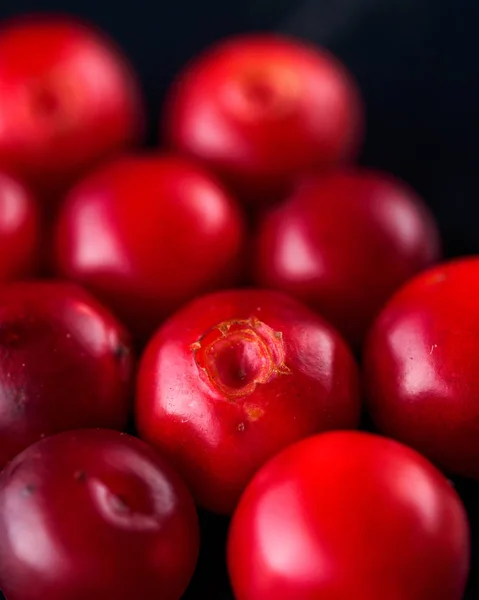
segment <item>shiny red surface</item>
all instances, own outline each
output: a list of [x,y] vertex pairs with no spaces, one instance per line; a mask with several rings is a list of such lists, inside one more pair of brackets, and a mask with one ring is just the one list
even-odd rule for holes
[[261,204],[285,192],[300,174],[313,168],[322,168],[344,162],[354,156],[361,141],[363,125],[362,105],[355,85],[345,68],[326,52],[298,41],[279,36],[262,34],[241,36],[221,42],[198,57],[180,73],[168,97],[162,121],[167,139],[174,147],[203,161],[243,194],[245,198]]
[[46,200],[53,193],[63,189],[88,168],[111,153],[121,150],[137,138],[141,127],[141,109],[137,85],[125,60],[102,34],[72,18],[42,15],[42,17],[26,18],[5,22],[0,31],[0,167],[15,173],[44,194]]
[[366,387],[370,411],[378,427],[388,435],[400,439],[421,451],[448,471],[479,479],[479,257],[471,257],[440,265],[417,277],[394,296],[379,317],[369,337],[364,358]]
[[28,282],[11,284],[0,289],[0,469],[16,454],[35,441],[52,433],[75,428],[93,426],[121,429],[125,427],[129,411],[132,370],[131,347],[126,333],[116,320],[88,294],[74,285],[55,282]]
[[311,177],[301,185],[286,202],[266,214],[260,227],[258,237],[256,278],[259,285],[283,290],[301,299],[324,316],[343,333],[352,344],[359,345],[372,321],[390,295],[409,278],[440,258],[439,234],[432,216],[420,198],[404,184],[388,175],[372,171],[355,169],[319,177]]
[[266,465],[255,477],[242,498],[232,522],[228,543],[228,563],[236,600],[461,600],[465,587],[469,564],[469,534],[466,513],[456,493],[445,477],[419,454],[393,441],[359,432],[333,432],[310,438],[290,447]]
[[295,300],[276,292],[256,290],[218,292],[194,300],[165,323],[150,343],[141,361],[136,402],[136,421],[140,436],[164,452],[184,477],[199,504],[215,512],[231,513],[242,491],[256,470],[270,457],[289,444],[315,432],[337,428],[353,428],[358,425],[360,407],[357,368],[345,343],[329,325]]
[[41,441],[17,457],[0,475],[0,584],[9,600],[179,600],[193,573],[198,552],[198,525],[194,502],[180,478],[155,451],[140,441],[124,434],[105,430],[83,430],[60,434]]
[[39,262],[38,257],[40,237],[40,222],[38,210],[35,199],[22,183],[4,173],[0,173],[0,283],[27,277],[34,274]]
[[164,155],[145,154],[120,158],[92,173],[71,191],[61,212],[56,234],[56,261],[60,273],[83,284],[90,289],[118,314],[131,330],[140,336],[151,334],[167,315],[197,294],[225,285],[233,284],[239,275],[244,236],[243,217],[234,201],[220,185],[199,167],[181,158]]

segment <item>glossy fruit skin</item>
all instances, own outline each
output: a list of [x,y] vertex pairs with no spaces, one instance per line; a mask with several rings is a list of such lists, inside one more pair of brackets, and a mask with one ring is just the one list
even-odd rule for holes
[[43,195],[45,201],[51,201],[80,175],[104,158],[127,147],[139,137],[142,127],[142,109],[138,86],[129,66],[121,54],[110,41],[92,27],[70,17],[46,14],[6,21],[0,30],[0,168],[4,168],[20,177]]
[[286,192],[299,175],[312,169],[328,168],[347,161],[355,155],[361,141],[363,128],[363,110],[356,84],[343,66],[325,51],[294,39],[270,34],[240,36],[228,39],[209,49],[187,66],[174,83],[165,106],[162,125],[167,139],[173,147],[202,161],[221,176],[227,183],[240,191],[244,199],[260,204],[270,202]]
[[290,447],[271,460],[253,479],[242,498],[232,521],[228,542],[228,565],[236,600],[397,600],[462,600],[469,567],[469,530],[466,512],[457,494],[443,475],[418,453],[394,441],[360,432],[330,432],[304,440]]
[[132,369],[132,350],[127,333],[107,310],[82,289],[68,282],[17,282],[0,288],[0,468],[22,450],[42,437],[65,430],[86,427],[104,427],[122,430],[126,425],[130,408]]
[[8,600],[128,600],[136,597],[145,600],[179,600],[193,573],[198,553],[199,534],[196,510],[190,494],[182,481],[163,458],[140,440],[118,432],[98,429],[63,432],[39,442],[14,459],[0,476],[0,583]]
[[204,171],[189,161],[174,156],[147,154],[120,158],[99,169],[78,184],[69,195],[59,217],[56,233],[56,260],[59,273],[82,284],[91,290],[118,314],[132,331],[140,336],[151,334],[166,316],[186,301],[205,291],[234,283],[238,274],[244,237],[243,217],[235,202],[221,186]]
[[38,266],[38,255],[41,227],[39,213],[35,198],[23,184],[9,175],[0,172],[0,282],[4,283],[13,280],[26,278],[34,274]]
[[183,476],[198,503],[205,508],[218,513],[230,514],[255,471],[268,459],[289,444],[318,431],[339,428],[355,428],[358,424],[360,408],[357,367],[345,343],[329,325],[295,300],[277,292],[257,290],[231,290],[197,298],[171,317],[157,333],[148,346],[140,364],[135,410],[137,427],[141,437],[164,453]]
[[380,430],[416,448],[447,471],[479,480],[479,316],[477,310],[479,299],[479,257],[468,257],[442,264],[418,276],[402,288],[388,303],[377,320],[367,340],[364,359],[364,378],[370,412]]
[[345,171],[338,171],[322,177],[310,177],[301,184],[286,202],[266,214],[259,228],[257,247],[256,281],[260,286],[280,289],[295,296],[320,313],[339,329],[350,343],[358,348],[375,317],[391,294],[409,278],[438,260],[441,255],[440,237],[434,219],[420,198],[402,182],[385,173],[360,169],[352,169]]

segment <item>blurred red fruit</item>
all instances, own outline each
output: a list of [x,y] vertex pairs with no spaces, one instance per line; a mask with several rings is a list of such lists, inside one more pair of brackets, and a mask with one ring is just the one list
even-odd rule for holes
[[421,199],[407,186],[389,175],[365,170],[352,170],[309,179],[295,191],[287,201],[266,214],[259,229],[257,256],[256,280],[259,285],[283,290],[301,299],[329,320],[355,346],[359,345],[376,315],[393,292],[408,279],[440,258],[440,238],[434,219]]
[[0,283],[28,277],[34,274],[40,263],[39,257],[40,251],[40,219],[36,200],[23,184],[8,175],[0,172]]
[[21,450],[44,436],[68,429],[93,426],[123,429],[126,425],[129,413],[132,371],[131,347],[126,333],[113,317],[86,292],[74,285],[56,282],[23,282],[0,287],[0,469]]
[[479,479],[479,256],[443,264],[418,276],[405,286],[392,298],[378,318],[368,338],[364,359],[365,378],[369,408],[375,422],[381,431],[416,448],[449,472]]
[[0,582],[9,600],[179,600],[188,584],[196,564],[199,536],[196,510],[190,494],[178,476],[156,452],[138,439],[116,432],[98,429],[67,432],[42,440],[18,456],[0,475]]
[[170,156],[141,155],[121,158],[91,174],[72,189],[60,214],[56,238],[56,261],[60,273],[85,285],[117,313],[135,334],[141,337],[149,336],[167,315],[199,293],[235,283],[240,271],[244,240],[243,217],[233,199],[204,171],[186,160]]
[[213,47],[197,58],[179,75],[168,98],[162,122],[168,141],[176,148],[201,160],[250,201],[261,204],[269,201],[286,192],[299,175],[313,168],[328,168],[352,158],[358,149],[363,131],[363,113],[358,91],[348,72],[327,52],[293,39],[264,34],[245,36],[229,39]]
[[74,179],[100,160],[117,151],[121,150],[138,138],[142,124],[142,109],[138,86],[128,65],[116,48],[95,29],[68,17],[42,15],[5,22],[0,29],[0,167],[17,174],[48,200],[71,184]]

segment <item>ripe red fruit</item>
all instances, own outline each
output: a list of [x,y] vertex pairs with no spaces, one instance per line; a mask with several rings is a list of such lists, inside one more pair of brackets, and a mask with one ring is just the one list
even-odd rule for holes
[[27,282],[11,284],[0,289],[0,469],[10,459],[33,442],[49,434],[69,429],[92,426],[122,429],[127,423],[131,387],[132,363],[131,350],[126,333],[113,317],[87,293],[71,284],[52,282]]
[[141,155],[121,158],[90,175],[73,189],[67,199],[59,218],[56,240],[56,257],[58,269],[62,274],[83,284],[90,289],[118,314],[131,329],[142,337],[151,333],[165,317],[183,303],[201,292],[234,283],[239,270],[244,234],[243,218],[232,198],[203,170],[183,159],[170,156]]
[[193,501],[182,481],[160,455],[139,440],[121,433],[105,430],[82,430],[59,434],[39,442],[16,457],[0,476],[0,584],[8,600],[109,600],[179,600],[193,574],[198,552],[198,521]]
[[410,277],[440,258],[440,242],[437,227],[427,208],[414,192],[401,182],[385,174],[362,170],[352,170],[345,172],[338,172],[322,177],[312,177],[300,185],[288,201],[266,214],[259,229],[258,240],[256,279],[259,285],[283,290],[297,297],[318,311],[340,330],[353,345],[359,345],[374,318],[390,295]]
[[463,597],[469,565],[469,533],[466,513],[457,494],[445,478],[424,458],[412,450],[388,439],[357,432],[332,432],[307,439],[287,449],[271,461],[256,475],[243,496],[232,521],[228,543],[228,561],[231,580],[237,600],[391,600],[459,600]]
[[29,191],[18,181],[4,173],[0,173],[0,283],[27,277],[33,274],[38,264],[38,258],[40,231],[40,221],[37,206],[35,200]]
[[448,471],[479,479],[479,257],[472,257],[440,265],[418,276],[400,290],[389,302],[374,325],[366,345],[365,358],[365,378],[370,411],[378,427],[386,433],[416,448]]
[[284,193],[300,174],[313,168],[326,168],[349,159],[357,151],[363,128],[363,111],[356,85],[342,65],[326,52],[303,42],[275,35],[262,34],[236,37],[219,43],[194,61],[180,74],[169,95],[163,117],[163,125],[168,140],[174,147],[203,161],[249,199],[262,203]]
[[32,18],[12,20],[3,25],[0,31],[0,166],[16,174],[47,196],[65,188],[78,176],[98,161],[128,145],[138,137],[141,125],[139,90],[128,65],[115,47],[96,30],[69,17],[43,15]]
[[276,292],[255,290],[217,292],[194,300],[167,321],[150,343],[141,361],[136,402],[136,421],[140,435],[167,455],[185,479],[199,504],[213,511],[227,514],[232,512],[244,488],[254,473],[266,460],[291,443],[318,431],[357,427],[360,409],[357,368],[348,348],[336,332],[324,321],[295,300]]

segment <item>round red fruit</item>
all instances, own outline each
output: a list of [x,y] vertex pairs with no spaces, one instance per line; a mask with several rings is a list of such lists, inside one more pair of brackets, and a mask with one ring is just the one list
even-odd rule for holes
[[35,200],[29,191],[17,180],[4,173],[0,173],[0,282],[4,283],[12,280],[25,278],[33,275],[39,263],[38,258],[40,235],[40,221],[39,214]]
[[131,350],[126,333],[113,317],[87,293],[73,285],[59,282],[26,282],[7,285],[0,289],[0,467],[30,444],[47,435],[69,429],[93,426],[123,429],[128,419],[131,388],[132,362]]
[[232,512],[244,488],[255,472],[266,460],[288,445],[315,432],[338,428],[354,428],[358,423],[360,408],[357,367],[345,343],[327,323],[295,300],[274,291],[240,290],[216,293],[194,300],[167,321],[150,343],[141,361],[136,402],[136,420],[140,435],[167,455],[185,479],[199,504],[212,511],[227,514]]
[[364,361],[366,386],[370,412],[380,430],[416,448],[447,471],[479,479],[479,257],[470,257],[439,265],[418,276],[406,285],[392,298],[378,318],[367,340]]
[[256,278],[259,285],[279,289],[294,295],[327,318],[355,346],[359,345],[373,320],[391,294],[409,278],[439,259],[440,255],[440,243],[438,230],[431,214],[420,198],[406,185],[389,175],[365,170],[351,170],[306,179],[285,203],[267,213],[259,227]]
[[310,438],[291,446],[268,463],[255,477],[242,497],[232,521],[228,542],[228,566],[236,600],[432,600],[462,600],[469,567],[469,527],[464,507],[450,483],[422,455],[394,441],[360,432],[332,432]]
[[83,180],[71,191],[60,214],[56,235],[56,259],[59,271],[89,288],[119,315],[134,333],[143,336],[150,334],[166,316],[195,295],[225,285],[233,284],[240,271],[244,237],[243,217],[233,199],[202,169],[181,158],[156,155],[140,155],[120,158],[103,167]]
[[353,156],[359,147],[363,126],[362,104],[355,84],[343,66],[325,51],[299,41],[276,35],[263,34],[236,37],[224,41],[211,48],[193,62],[180,74],[169,95],[163,117],[163,124],[168,140],[174,147],[203,161],[251,201],[263,203],[283,194],[300,174],[314,168],[325,168],[346,161]]
[[156,452],[138,439],[116,432],[98,429],[65,432],[40,441],[15,458],[0,476],[0,584],[8,600],[126,600],[137,598],[143,600],[179,600],[191,578],[197,558],[199,537],[196,511],[190,494],[180,478]]
[[141,106],[137,85],[124,59],[108,40],[94,29],[69,17],[41,15],[36,17],[17,19],[5,23],[0,30],[0,166],[16,174],[48,197],[62,190],[84,171],[106,156],[122,149],[136,139],[142,127]]

